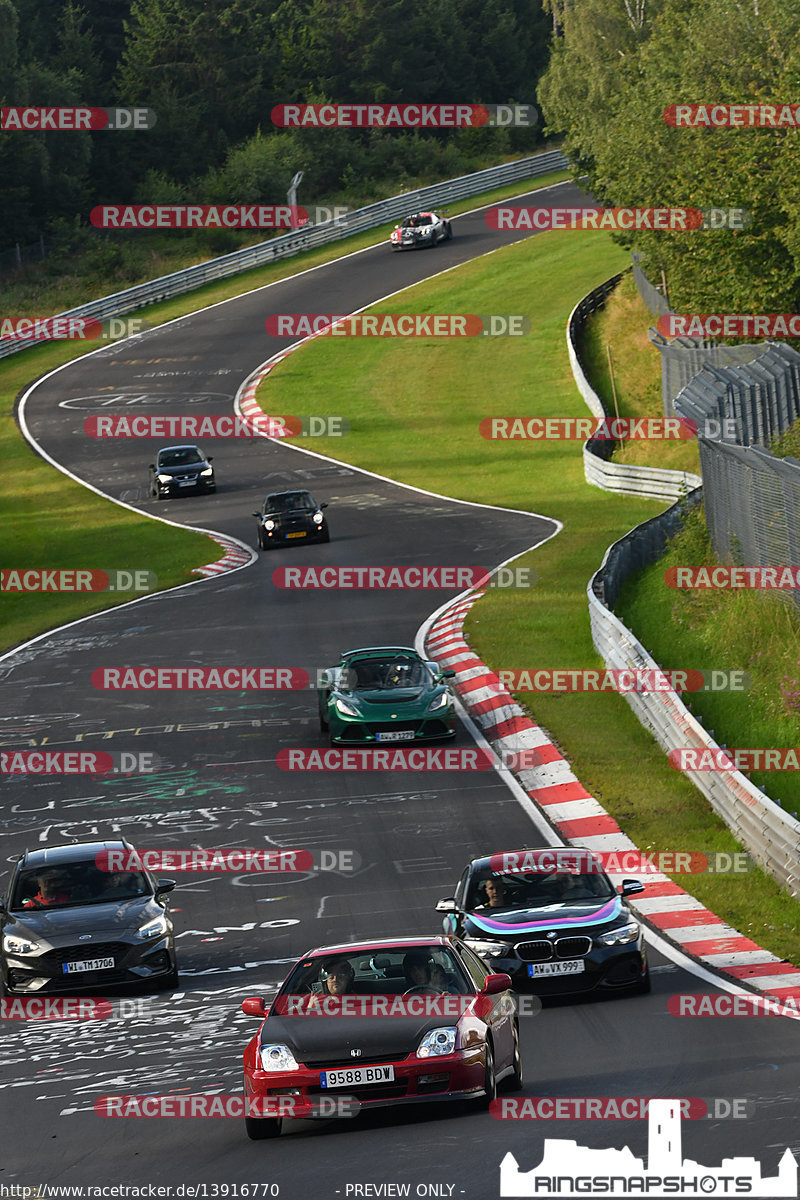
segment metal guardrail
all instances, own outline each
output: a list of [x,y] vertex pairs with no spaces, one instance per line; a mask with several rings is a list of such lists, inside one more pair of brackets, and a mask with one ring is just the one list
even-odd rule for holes
[[[124,314],[200,287],[207,283],[326,244],[405,216],[418,209],[440,207],[501,186],[566,168],[570,165],[561,151],[548,151],[392,197],[350,212],[342,218],[303,228],[110,295],[58,314],[58,318],[88,318],[103,319]],[[36,340],[0,344],[0,358],[52,339],[43,337]]]
[[[800,895],[800,821],[764,794],[739,771],[694,771],[687,775],[707,799],[726,825],[762,868],[795,896]],[[592,578],[587,588],[593,643],[609,669],[658,669],[658,664],[608,606],[615,601],[620,582],[637,568],[659,556],[667,538],[680,525],[685,505],[698,501],[699,491],[627,534],[607,550],[601,567]],[[623,693],[640,722],[666,752],[681,747],[716,750],[719,746],[681,701],[677,693],[671,690],[663,692]]]
[[[608,461],[616,443],[606,439],[590,438],[583,446],[584,473],[586,481],[607,491],[674,501],[701,484],[701,479],[693,473],[631,464],[615,463]],[[588,316],[602,308],[608,296],[626,273],[621,272],[596,287],[574,307],[567,322],[567,342],[570,364],[576,385],[592,414],[599,419],[610,416],[601,397],[594,391],[584,372],[577,349],[577,338]]]

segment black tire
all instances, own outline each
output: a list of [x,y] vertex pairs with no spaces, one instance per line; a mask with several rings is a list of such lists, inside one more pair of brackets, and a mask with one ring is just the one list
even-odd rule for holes
[[327,734],[329,730],[329,724],[326,720],[322,708],[319,708],[319,720],[320,730],[322,734]]
[[429,248],[433,248],[437,245],[437,240],[433,232],[432,232],[430,237],[428,243]]
[[330,534],[328,529],[326,528],[319,538],[320,543],[330,543]]
[[514,1070],[512,1075],[506,1077],[503,1081],[501,1086],[506,1091],[513,1092],[521,1090],[524,1082],[519,1033],[519,1026],[518,1021],[515,1021],[513,1026],[514,1036]]
[[446,240],[450,240],[453,236],[451,222],[447,222],[445,226],[446,230]]
[[480,1098],[479,1107],[488,1109],[491,1103],[497,1097],[497,1085],[492,1044],[487,1041],[484,1086],[484,1095]]
[[282,1118],[256,1118],[245,1116],[244,1120],[248,1138],[254,1141],[280,1137],[282,1126]]

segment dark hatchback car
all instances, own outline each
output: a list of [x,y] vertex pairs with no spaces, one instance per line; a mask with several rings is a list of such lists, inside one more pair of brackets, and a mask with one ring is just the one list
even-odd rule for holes
[[328,525],[323,510],[328,507],[327,503],[317,504],[310,492],[303,489],[267,494],[262,511],[252,513],[258,520],[258,545],[260,550],[268,550],[279,544],[295,542],[329,542],[330,536]]
[[[259,1032],[246,1047],[243,1060],[245,1097],[274,1104],[286,1099],[285,1116],[355,1115],[353,1111],[331,1114],[332,1101],[339,1100],[358,1109],[471,1099],[488,1107],[501,1083],[509,1090],[519,1090],[523,1084],[518,1021],[507,975],[493,973],[457,939],[436,936],[339,944],[311,950],[298,961],[269,1007],[257,996],[242,1001],[243,1012],[264,1019]],[[256,1140],[279,1135],[282,1116],[245,1116],[247,1135]]]
[[[624,898],[645,891],[640,881],[624,879],[619,893],[590,851],[581,848],[575,858],[576,870],[554,869],[554,850],[541,847],[471,860],[463,872],[454,896],[439,901],[435,909],[444,915],[444,931],[460,936],[494,971],[508,973],[518,991],[532,991],[541,996],[597,991],[645,993],[651,988],[643,930]],[[514,870],[503,871],[503,864],[514,863]]]
[[150,493],[154,498],[173,497],[183,493],[216,492],[216,478],[211,457],[206,457],[196,445],[177,445],[162,448],[158,453],[156,463],[150,463]]
[[0,906],[3,987],[7,995],[35,995],[80,990],[96,992],[106,986],[139,982],[166,988],[176,986],[177,971],[172,924],[166,911],[165,895],[175,887],[175,880],[155,880],[146,870],[102,869],[96,861],[112,866],[120,858],[103,859],[110,852],[122,852],[124,861],[133,849],[126,841],[97,841],[26,852],[14,867],[8,891]]

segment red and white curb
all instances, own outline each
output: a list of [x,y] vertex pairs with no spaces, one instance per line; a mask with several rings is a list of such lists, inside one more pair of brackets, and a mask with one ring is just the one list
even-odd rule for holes
[[[463,623],[468,612],[483,591],[459,597],[433,621],[426,638],[427,651],[442,667],[455,671],[454,685],[470,715],[494,750],[507,756],[535,747],[541,765],[513,771],[523,788],[566,842],[602,852],[634,851],[638,849],[596,799],[586,791],[546,732],[525,713],[490,669],[473,652],[463,637]],[[776,997],[800,999],[800,969],[770,953],[723,921],[663,873],[646,873],[646,895],[628,900],[632,908],[659,934],[690,957],[736,982]],[[624,876],[609,871],[609,876],[616,885]]]
[[209,577],[222,574],[228,571],[237,569],[253,560],[254,554],[237,541],[230,539],[218,534],[212,534],[214,540],[222,547],[224,554],[222,558],[210,564],[193,569],[192,572],[203,576]]

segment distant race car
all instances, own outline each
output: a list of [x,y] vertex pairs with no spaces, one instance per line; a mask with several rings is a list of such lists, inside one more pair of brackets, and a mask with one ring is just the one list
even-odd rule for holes
[[252,514],[258,521],[258,545],[260,550],[268,550],[276,545],[294,541],[305,542],[311,541],[330,542],[330,535],[327,521],[322,510],[328,507],[327,503],[317,504],[310,492],[302,489],[268,494],[265,500],[263,510]]
[[150,493],[154,498],[171,497],[186,491],[197,491],[212,492],[216,491],[216,481],[214,469],[211,465],[213,458],[205,456],[196,445],[187,444],[165,447],[159,450],[155,464],[150,463]]
[[619,893],[589,849],[577,847],[559,851],[576,857],[568,870],[562,861],[554,871],[554,850],[545,846],[473,859],[464,869],[454,895],[439,901],[435,910],[444,915],[444,932],[459,937],[495,971],[508,973],[516,990],[532,991],[540,995],[587,992],[650,992],[650,980],[643,929],[625,899],[646,890],[640,881],[623,879]]
[[245,1097],[262,1113],[271,1106],[274,1114],[245,1116],[247,1135],[254,1140],[279,1137],[284,1117],[352,1116],[367,1108],[459,1100],[489,1108],[500,1084],[511,1092],[523,1086],[518,1018],[512,1000],[508,975],[492,972],[458,940],[439,936],[350,943],[312,949],[296,963],[271,1003],[260,997],[246,998],[241,1007],[245,1014],[263,1019],[260,1031],[249,1042],[243,1056]]
[[422,659],[413,648],[384,646],[344,651],[339,664],[322,672],[318,694],[320,729],[329,734],[331,744],[355,742],[368,743],[413,742],[453,737],[456,731],[456,718],[453,697],[447,682],[454,674],[452,670],[442,671],[436,663]]
[[122,862],[135,852],[125,839],[66,844],[27,851],[13,867],[7,895],[0,903],[0,928],[3,989],[7,995],[36,996],[75,990],[99,993],[112,984],[149,983],[160,989],[176,986],[178,978],[172,926],[165,896],[175,888],[175,880],[154,878],[148,870],[103,868],[102,859],[113,862],[112,853]]
[[452,229],[450,221],[437,212],[422,212],[407,217],[391,232],[390,239],[391,248],[395,251],[410,248],[433,247],[440,241],[449,240],[452,236]]

